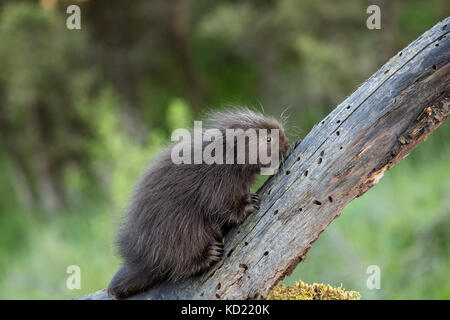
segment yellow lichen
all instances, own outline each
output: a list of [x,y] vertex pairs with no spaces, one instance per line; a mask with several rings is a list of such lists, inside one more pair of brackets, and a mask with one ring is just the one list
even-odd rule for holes
[[303,281],[299,281],[292,286],[288,286],[281,284],[276,285],[269,293],[266,300],[360,300],[360,293],[355,291],[347,291],[341,287],[336,288],[329,285],[319,284],[315,283],[312,285],[305,284]]

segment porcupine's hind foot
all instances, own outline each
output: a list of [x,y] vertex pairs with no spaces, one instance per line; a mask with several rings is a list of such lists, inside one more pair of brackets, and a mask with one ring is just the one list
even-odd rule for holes
[[216,241],[211,245],[209,247],[207,253],[207,264],[211,265],[216,262],[221,260],[224,252],[223,246],[224,248],[224,244]]

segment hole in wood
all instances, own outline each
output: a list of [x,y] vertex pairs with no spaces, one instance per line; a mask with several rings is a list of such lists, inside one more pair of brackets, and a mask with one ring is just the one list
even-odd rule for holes
[[383,73],[386,74],[390,71],[388,70],[387,70]]
[[248,244],[248,242],[244,242],[244,246],[247,246]]
[[278,214],[278,212],[280,211],[276,210],[274,211],[274,215]]
[[308,175],[308,171],[307,169],[304,173],[304,177],[307,177]]
[[349,105],[348,104],[347,109],[350,109],[352,107]]
[[400,51],[399,56],[402,56],[402,52],[401,53]]
[[267,252],[264,252],[264,256],[267,256],[269,253],[269,251],[265,251]]
[[290,174],[290,171],[288,169],[286,172],[286,175]]
[[323,125],[325,122],[326,121],[322,121],[321,124]]
[[234,250],[235,249],[232,249],[228,252],[227,257],[230,257]]
[[321,164],[322,162],[322,158],[319,158],[318,160],[318,164]]
[[333,202],[333,200],[331,196],[328,197],[328,198],[330,202]]
[[338,132],[337,130],[336,135],[339,136],[340,134],[339,130]]
[[341,145],[339,149],[342,150],[343,148]]
[[435,46],[438,47],[439,47],[439,44],[437,42]]
[[437,68],[436,65],[433,65],[432,68],[434,70],[438,69]]
[[216,287],[216,290],[219,290],[221,287],[221,283],[218,283]]
[[312,202],[317,205],[321,205],[323,203],[319,202],[321,201],[315,200]]
[[299,211],[302,212],[303,208],[301,207],[300,206]]
[[299,161],[301,159],[300,155],[299,158],[298,156],[296,161]]
[[214,295],[216,296],[216,298],[220,299],[220,295],[218,294]]
[[320,154],[320,156],[324,156],[324,150],[322,150]]
[[337,120],[338,125],[341,121],[342,120]]
[[248,268],[249,267],[245,264],[239,264],[239,267],[244,269],[245,272]]

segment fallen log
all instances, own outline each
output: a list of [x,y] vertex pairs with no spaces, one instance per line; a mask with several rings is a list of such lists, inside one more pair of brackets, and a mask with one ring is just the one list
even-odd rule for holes
[[[314,127],[302,142],[294,144],[288,157],[277,174],[270,178],[259,191],[262,196],[261,209],[250,217],[240,226],[230,231],[225,238],[225,253],[223,259],[204,275],[184,282],[162,284],[132,298],[135,299],[253,299],[264,298],[273,286],[291,272],[305,257],[312,244],[332,221],[337,218],[347,203],[362,195],[379,181],[385,172],[406,156],[449,117],[450,104],[449,83],[450,65],[450,16],[421,36],[392,58],[350,96]],[[109,299],[104,289],[80,299]]]

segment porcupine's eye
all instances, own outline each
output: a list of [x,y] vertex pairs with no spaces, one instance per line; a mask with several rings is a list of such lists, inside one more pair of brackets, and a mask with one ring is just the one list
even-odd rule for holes
[[271,142],[271,137],[269,135],[266,140],[268,141],[266,142]]

